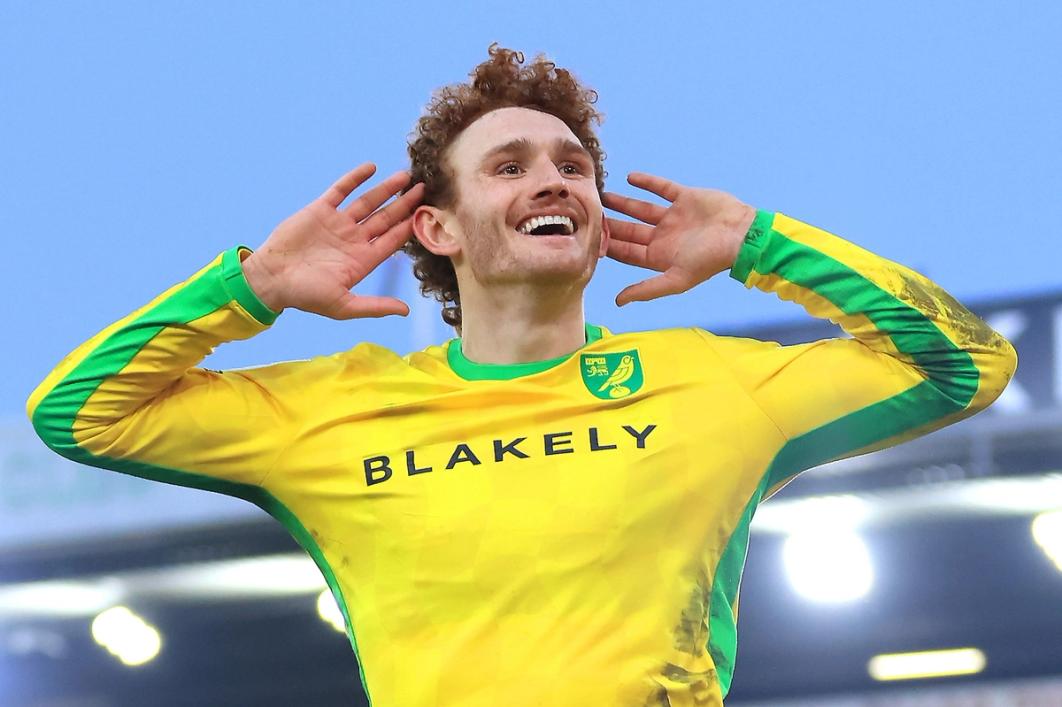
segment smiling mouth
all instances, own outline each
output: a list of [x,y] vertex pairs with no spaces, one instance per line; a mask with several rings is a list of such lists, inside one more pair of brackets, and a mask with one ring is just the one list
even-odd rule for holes
[[534,237],[549,236],[573,236],[578,226],[569,216],[539,216],[526,220],[515,229],[520,234]]

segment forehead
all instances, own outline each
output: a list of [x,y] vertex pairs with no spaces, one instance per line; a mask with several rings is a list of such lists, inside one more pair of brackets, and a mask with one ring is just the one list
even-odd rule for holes
[[568,126],[556,116],[533,109],[514,107],[507,107],[494,110],[481,116],[461,132],[451,145],[450,156],[456,166],[472,164],[495,147],[517,139],[524,139],[536,146],[540,145],[544,147],[555,144],[559,139],[580,142]]

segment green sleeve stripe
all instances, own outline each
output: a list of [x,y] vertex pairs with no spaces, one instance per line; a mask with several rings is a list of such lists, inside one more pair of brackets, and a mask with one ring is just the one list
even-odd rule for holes
[[225,252],[222,259],[222,281],[231,298],[236,300],[245,310],[263,324],[271,325],[280,314],[272,310],[261,301],[248,284],[242,268],[240,255],[241,251],[251,251],[245,246],[239,246]]
[[841,457],[854,450],[866,447],[932,422],[963,408],[943,396],[930,382],[926,381],[906,391],[854,412],[790,440],[781,449],[766,474],[769,490],[802,471]]
[[32,419],[34,428],[49,447],[65,456],[77,447],[73,432],[73,425],[80,410],[103,381],[121,371],[141,350],[153,338],[166,327],[189,322],[207,315],[225,305],[229,300],[220,278],[221,268],[216,266],[205,271],[167,298],[119,328],[86,357],[39,402]]
[[317,543],[294,513],[270,493],[261,487],[218,479],[173,468],[168,468],[125,459],[114,459],[93,455],[79,447],[73,446],[66,449],[55,449],[64,456],[76,462],[123,473],[145,479],[214,492],[242,499],[256,505],[278,521],[292,536],[313,560],[321,572],[342,613],[346,633],[358,665],[363,689],[371,707],[372,702],[364,672],[364,664],[360,657],[354,631],[342,590],[331,567]]
[[[925,314],[856,271],[826,254],[789,239],[772,228],[758,232],[755,221],[738,256],[753,262],[756,272],[764,275],[775,274],[797,286],[811,291],[827,300],[844,313],[851,315],[863,314],[882,332],[888,334],[898,350],[907,355],[928,375],[933,384],[961,409],[968,405],[977,391],[980,374],[969,353],[956,346]],[[923,284],[908,278],[904,284],[915,293],[925,290]],[[736,278],[742,273],[731,270],[731,276]],[[747,279],[749,272],[745,272],[742,282]]]
[[48,446],[61,454],[66,450],[78,447],[73,435],[73,425],[79,411],[104,380],[119,373],[158,333],[168,327],[190,322],[205,316],[224,306],[231,300],[223,280],[225,256],[237,256],[234,248],[224,254],[221,265],[209,268],[167,298],[118,329],[87,356],[41,400],[34,413],[32,420],[35,429]]
[[[738,593],[749,540],[750,525],[756,508],[768,490],[799,472],[841,456],[846,453],[897,434],[941,416],[941,411],[954,411],[954,404],[945,402],[927,380],[909,390],[832,422],[786,443],[774,457],[755,492],[745,508],[721,555],[713,577],[709,622],[709,638],[708,649],[715,663],[722,695],[726,696],[732,679],[736,649],[736,619],[733,609]],[[922,413],[912,417],[911,410]]]
[[[768,490],[799,472],[927,424],[965,408],[976,394],[980,374],[969,353],[959,348],[920,311],[902,301],[873,282],[829,256],[791,240],[771,228],[763,229],[766,217],[759,212],[731,274],[744,283],[753,267],[762,274],[774,273],[794,284],[814,292],[847,314],[865,314],[878,329],[889,334],[897,349],[910,357],[930,378],[903,392],[856,411],[787,442],[777,453],[743,512],[721,556],[713,578],[708,649],[716,665],[721,691],[725,698],[731,684],[736,652],[736,623],[734,611],[749,540],[749,527],[756,508]],[[923,287],[912,281],[911,287]]]
[[[347,634],[357,660],[361,664],[352,626],[339,584],[315,540],[291,511],[261,487],[218,479],[177,469],[158,466],[127,459],[115,459],[93,455],[77,445],[73,432],[74,421],[81,408],[103,380],[122,370],[150,340],[166,327],[200,318],[226,305],[231,299],[224,285],[225,257],[239,265],[237,250],[233,249],[224,254],[221,265],[209,269],[106,339],[42,399],[32,416],[34,428],[48,447],[72,461],[156,481],[210,491],[243,499],[261,508],[281,523],[316,563],[338,603],[344,618]],[[362,670],[362,684],[368,697],[368,689]]]
[[956,409],[954,404],[943,399],[927,380],[909,390],[832,422],[786,443],[774,457],[755,492],[745,508],[721,555],[713,577],[709,622],[709,638],[708,649],[715,663],[722,693],[725,698],[731,683],[736,652],[736,618],[733,612],[747,551],[750,527],[755,510],[768,490],[799,472],[930,421]]
[[709,639],[707,648],[714,662],[722,697],[726,698],[732,682],[737,643],[736,616],[733,608],[737,597],[748,545],[750,525],[755,510],[768,487],[766,474],[746,506],[721,556],[713,577],[709,613]]

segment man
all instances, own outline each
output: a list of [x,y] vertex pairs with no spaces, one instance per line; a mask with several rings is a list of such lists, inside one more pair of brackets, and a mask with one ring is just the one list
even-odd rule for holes
[[[926,278],[824,231],[715,191],[685,187],[659,177],[632,173],[630,182],[671,202],[665,206],[603,192],[603,155],[591,128],[594,95],[553,64],[494,47],[469,84],[442,89],[420,122],[410,147],[414,187],[402,172],[340,206],[374,171],[363,164],[277,228],[256,252],[238,246],[74,350],[32,394],[27,408],[39,434],[53,449],[79,462],[246,498],[281,521],[319,565],[343,612],[367,693],[375,705],[720,705],[732,681],[738,589],[751,519],[757,505],[805,468],[903,442],[978,412],[1000,395],[1017,366],[1014,347]],[[617,305],[682,292],[724,270],[747,287],[777,294],[839,324],[854,337],[793,346],[720,336],[695,328],[616,334],[583,321],[583,290],[604,255],[662,273],[620,292]],[[259,333],[289,307],[340,319],[409,313],[404,302],[349,292],[387,257],[404,246],[425,292],[439,298],[461,337],[403,357],[370,343],[327,357],[224,373],[195,367],[216,345]],[[611,220],[603,206],[637,219]]]

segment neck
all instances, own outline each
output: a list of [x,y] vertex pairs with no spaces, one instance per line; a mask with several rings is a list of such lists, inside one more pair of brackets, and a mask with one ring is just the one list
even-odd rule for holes
[[462,317],[462,350],[466,358],[477,363],[502,364],[524,363],[552,359],[572,353],[585,344],[585,325],[581,286],[577,289],[571,286],[548,290],[542,287],[521,284],[503,288],[492,288],[489,292],[475,287],[462,289],[461,297]]

